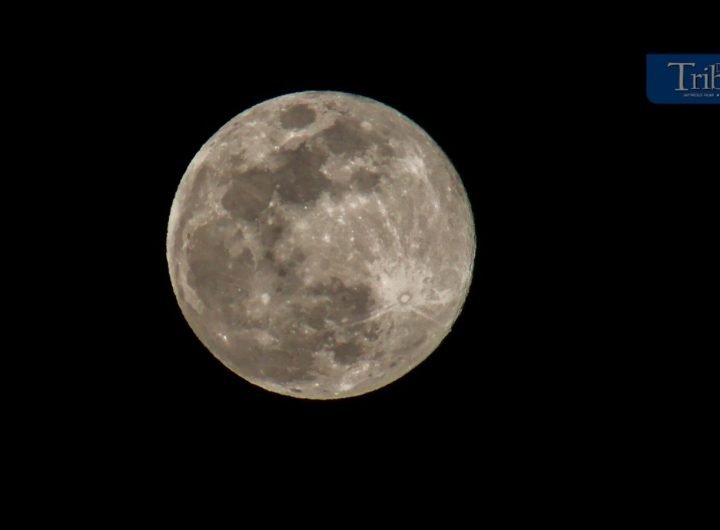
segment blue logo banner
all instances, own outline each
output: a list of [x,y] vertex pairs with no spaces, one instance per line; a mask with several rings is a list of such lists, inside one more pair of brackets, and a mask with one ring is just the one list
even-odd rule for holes
[[647,54],[647,97],[652,103],[661,104],[720,104],[720,54]]

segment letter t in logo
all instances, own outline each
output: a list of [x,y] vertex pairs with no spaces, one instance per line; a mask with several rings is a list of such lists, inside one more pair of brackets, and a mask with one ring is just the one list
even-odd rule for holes
[[673,63],[671,62],[667,64],[668,68],[672,66],[678,66],[678,88],[675,89],[675,91],[685,91],[689,90],[684,86],[684,72],[685,66],[695,67],[695,63]]

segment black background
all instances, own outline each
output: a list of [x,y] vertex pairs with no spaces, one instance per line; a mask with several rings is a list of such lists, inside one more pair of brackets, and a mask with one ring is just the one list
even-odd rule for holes
[[[57,342],[73,372],[45,408],[54,433],[63,432],[81,462],[96,454],[101,465],[142,477],[153,469],[165,479],[197,470],[300,487],[310,477],[333,484],[376,480],[376,489],[416,481],[458,486],[456,476],[479,486],[457,494],[506,502],[524,488],[538,492],[557,479],[567,485],[593,477],[661,480],[671,469],[663,442],[682,434],[707,444],[705,411],[710,390],[703,376],[713,350],[702,344],[699,330],[711,324],[710,313],[701,310],[716,290],[711,255],[715,240],[718,112],[715,106],[654,106],[645,99],[645,53],[712,51],[698,29],[689,37],[669,36],[668,24],[569,13],[572,24],[543,8],[517,15],[442,13],[304,16],[285,10],[281,21],[217,13],[181,23],[158,18],[131,17],[126,24],[90,26],[45,51],[44,81],[58,87],[52,102],[76,126],[64,134],[86,154],[71,166],[81,205],[66,212],[75,242],[58,250],[73,255],[63,265],[83,289],[75,311],[60,307],[53,313],[65,331]],[[411,373],[387,387],[359,398],[322,402],[298,400],[268,393],[238,378],[212,357],[185,323],[173,295],[164,255],[168,213],[179,179],[199,147],[224,123],[250,106],[281,94],[303,90],[340,90],[369,96],[396,108],[424,128],[446,152],[460,174],[473,206],[478,242],[474,281],[463,313],[440,348]]]

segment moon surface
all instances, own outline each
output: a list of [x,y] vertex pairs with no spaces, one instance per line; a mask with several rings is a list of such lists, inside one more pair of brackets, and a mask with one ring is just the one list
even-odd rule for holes
[[387,385],[413,369],[438,347],[461,311],[471,281],[475,251],[475,232],[469,201],[458,174],[444,153],[420,127],[392,108],[370,99],[340,92],[302,92],[265,101],[237,115],[212,136],[192,160],[179,185],[171,208],[167,238],[167,257],[173,289],[183,314],[198,338],[225,366],[246,380],[265,389],[295,398],[332,399],[361,395]]

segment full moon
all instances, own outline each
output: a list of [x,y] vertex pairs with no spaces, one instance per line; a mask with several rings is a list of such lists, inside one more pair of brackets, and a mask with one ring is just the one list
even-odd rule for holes
[[166,250],[172,286],[183,315],[203,345],[228,368],[247,381],[272,392],[307,399],[336,399],[365,394],[397,380],[427,358],[447,335],[460,312],[470,286],[476,245],[472,211],[460,178],[445,154],[418,125],[388,106],[364,97],[340,92],[302,92],[271,99],[242,112],[217,131],[195,155],[180,182],[170,211]]

